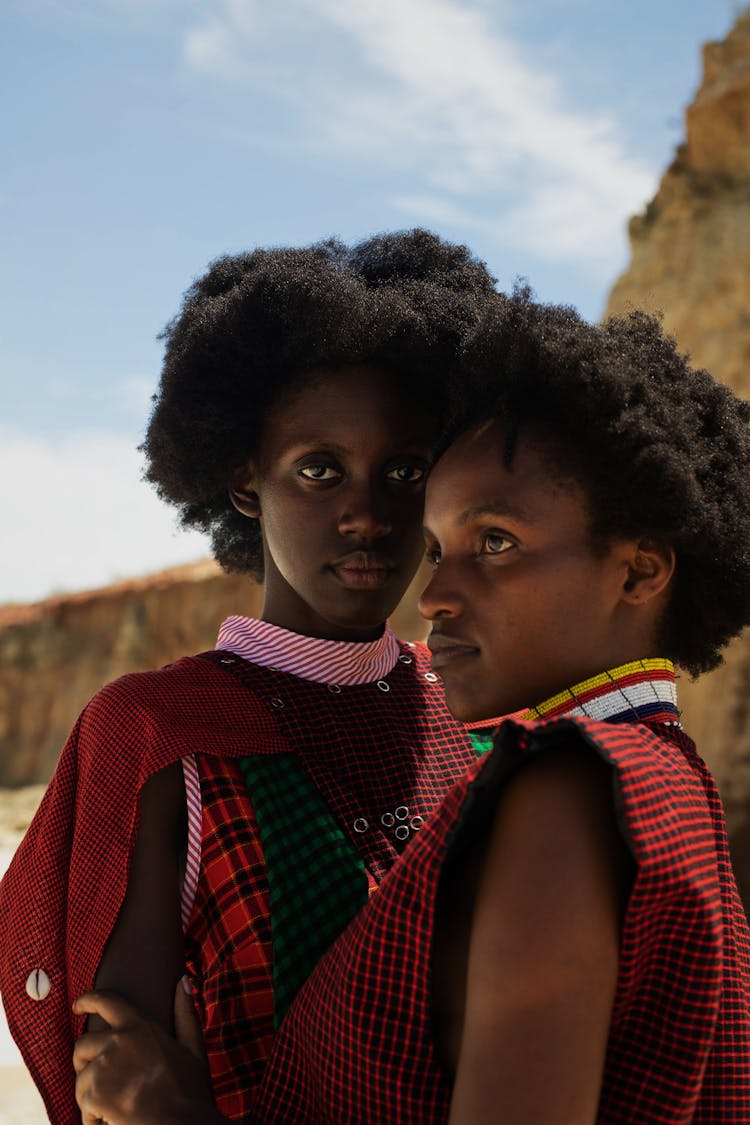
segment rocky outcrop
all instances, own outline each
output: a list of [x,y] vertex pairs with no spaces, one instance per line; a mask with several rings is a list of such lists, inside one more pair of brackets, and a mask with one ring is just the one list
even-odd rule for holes
[[[745,397],[750,397],[750,11],[743,14],[725,41],[705,45],[703,82],[686,115],[686,136],[647,210],[630,221],[632,264],[611,290],[607,314],[619,313],[636,306],[663,311],[665,326],[696,364],[706,368]],[[679,690],[687,725],[716,774],[726,806],[735,863],[746,903],[750,905],[750,637],[745,636],[732,645],[723,668],[693,683],[683,679]]]
[[[30,605],[0,607],[0,786],[28,785],[48,781],[61,748],[82,707],[103,684],[127,672],[155,668],[187,654],[203,651],[214,646],[217,628],[222,619],[232,613],[259,614],[262,604],[262,588],[245,577],[224,574],[214,562],[207,560],[93,591],[54,598]],[[405,639],[422,639],[426,627],[415,611],[416,591],[426,583],[419,577],[392,618],[395,631]]]
[[78,712],[104,683],[126,672],[157,667],[182,655],[207,649],[214,645],[217,625],[228,613],[257,612],[260,604],[260,588],[245,577],[224,575],[215,563],[206,561],[161,572],[142,579],[118,583],[104,589],[50,599],[30,605],[0,607],[0,786],[15,786],[47,781]]

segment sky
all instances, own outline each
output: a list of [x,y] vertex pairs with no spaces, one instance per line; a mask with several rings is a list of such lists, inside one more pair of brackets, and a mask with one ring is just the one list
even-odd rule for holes
[[505,288],[523,276],[542,299],[575,304],[591,320],[602,315],[609,288],[628,263],[627,219],[647,203],[683,134],[683,113],[701,81],[700,44],[726,35],[742,5],[732,0],[408,0],[3,0],[0,12],[0,239],[0,603],[30,601],[55,593],[93,587],[207,555],[207,541],[177,529],[173,515],[140,480],[140,443],[161,364],[160,330],[178,310],[182,292],[215,256],[261,245],[304,245],[335,234],[350,242],[376,232],[423,225],[471,247]]

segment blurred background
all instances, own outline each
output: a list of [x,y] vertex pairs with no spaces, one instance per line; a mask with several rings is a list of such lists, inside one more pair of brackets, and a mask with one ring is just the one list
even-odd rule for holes
[[[0,332],[0,871],[34,810],[74,716],[102,683],[127,670],[157,666],[176,655],[209,647],[223,615],[257,609],[257,591],[247,580],[219,574],[200,535],[177,531],[172,515],[141,482],[138,449],[161,362],[159,331],[177,311],[183,290],[217,255],[261,245],[305,244],[335,234],[349,242],[379,231],[422,225],[473,247],[505,288],[526,277],[541,298],[575,304],[590,320],[640,304],[663,310],[666,324],[695,361],[748,396],[750,380],[750,14],[733,0],[534,0],[227,0],[4,0],[0,14],[0,117],[2,129]],[[720,781],[745,900],[750,903],[750,644],[738,641],[723,668],[697,685],[680,682],[686,720]],[[0,1017],[0,1125],[44,1120]],[[407,601],[396,624],[403,636],[415,636],[421,627]]]

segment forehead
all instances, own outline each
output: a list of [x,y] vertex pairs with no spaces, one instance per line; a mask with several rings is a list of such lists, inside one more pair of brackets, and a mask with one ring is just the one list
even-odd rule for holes
[[428,480],[425,509],[425,522],[431,529],[438,522],[466,523],[475,517],[492,512],[504,514],[528,524],[558,523],[561,518],[588,523],[587,501],[582,486],[556,469],[549,445],[540,437],[523,430],[516,441],[510,465],[506,464],[506,429],[500,420],[494,419],[482,423],[461,434],[435,465]]
[[418,403],[405,387],[399,375],[385,368],[373,365],[350,365],[336,368],[318,368],[301,374],[278,398],[268,415],[264,428],[263,441],[271,444],[307,441],[353,439],[367,429],[391,434],[397,442],[433,440],[435,423],[427,408]]

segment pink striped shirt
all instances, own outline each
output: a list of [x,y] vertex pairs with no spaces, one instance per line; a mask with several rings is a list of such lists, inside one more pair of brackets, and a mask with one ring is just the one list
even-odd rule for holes
[[[257,619],[235,615],[227,618],[219,629],[216,648],[228,651],[256,665],[286,672],[314,682],[350,686],[377,681],[388,675],[396,664],[400,652],[397,638],[387,623],[381,637],[371,642],[343,642],[305,636]],[[185,872],[181,897],[181,914],[183,930],[187,929],[197,889],[200,872],[202,829],[202,802],[196,761],[193,756],[182,759],[188,817],[188,840]]]
[[386,676],[395,666],[399,653],[398,640],[387,623],[381,637],[371,642],[335,641],[305,636],[257,619],[236,615],[227,618],[220,627],[216,648],[231,652],[257,665],[290,673],[314,682],[351,686],[376,681]]

